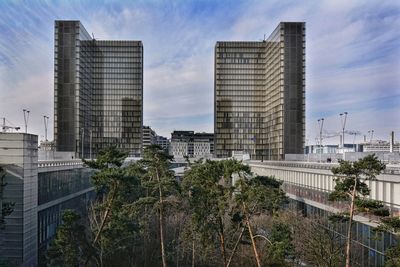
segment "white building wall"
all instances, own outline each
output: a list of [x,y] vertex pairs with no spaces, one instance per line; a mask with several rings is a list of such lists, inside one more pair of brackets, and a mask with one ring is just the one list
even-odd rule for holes
[[211,155],[211,146],[209,142],[194,142],[194,151],[193,155],[195,158],[208,157]]
[[188,155],[188,143],[184,142],[179,142],[173,141],[171,142],[170,151],[171,152],[170,154],[176,158],[180,158],[184,157]]
[[[250,163],[251,171],[258,175],[273,176],[278,179],[283,181],[283,182],[325,192],[329,192],[333,191],[335,185],[334,176],[330,169],[318,169],[318,166],[323,166],[314,163],[315,168],[300,167],[293,163],[293,166],[282,166],[270,164]],[[375,181],[366,181],[371,191],[369,198],[381,201],[396,213],[400,212],[400,174],[380,174]]]

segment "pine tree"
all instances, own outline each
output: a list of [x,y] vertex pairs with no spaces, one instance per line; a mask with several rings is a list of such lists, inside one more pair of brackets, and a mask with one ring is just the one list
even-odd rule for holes
[[174,174],[170,169],[172,157],[165,153],[165,151],[159,146],[154,145],[148,147],[145,149],[143,159],[138,163],[146,170],[141,179],[141,184],[144,190],[142,198],[137,201],[136,206],[145,206],[145,212],[148,212],[147,207],[151,207],[151,211],[157,212],[160,239],[161,255],[162,263],[163,267],[166,267],[168,263],[167,259],[165,231],[165,220],[167,209],[170,206],[176,205],[178,198],[176,197],[179,192],[179,186],[174,176]]
[[334,201],[337,200],[343,200],[348,201],[350,205],[347,211],[346,218],[348,221],[348,225],[346,241],[346,267],[350,267],[351,251],[352,229],[353,218],[356,208],[356,203],[363,203],[369,206],[374,203],[364,198],[369,195],[369,189],[367,185],[364,181],[369,180],[374,180],[385,168],[385,164],[379,161],[375,155],[369,155],[354,162],[345,161],[343,160],[339,161],[339,167],[332,168],[332,172],[336,176],[335,180],[336,184],[334,190],[330,195],[330,200]]
[[62,217],[62,224],[58,228],[56,236],[46,254],[47,262],[49,266],[57,266],[74,267],[79,265],[82,261],[89,254],[89,246],[88,242],[86,238],[85,228],[81,221],[81,217],[75,211],[71,210],[64,210]]

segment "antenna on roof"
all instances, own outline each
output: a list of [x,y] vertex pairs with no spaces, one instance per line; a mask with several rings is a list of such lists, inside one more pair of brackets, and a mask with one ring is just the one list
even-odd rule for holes
[[92,31],[92,36],[93,40],[95,40],[94,33]]
[[263,42],[264,41],[266,41],[266,34],[264,34]]

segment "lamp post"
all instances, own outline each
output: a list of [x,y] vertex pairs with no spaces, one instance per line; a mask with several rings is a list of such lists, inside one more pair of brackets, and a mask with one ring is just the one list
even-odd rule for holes
[[371,144],[373,136],[374,132],[374,130],[370,130],[369,132],[368,130],[369,137],[370,139],[369,141]]
[[342,128],[342,136],[341,140],[342,144],[342,151],[344,154],[344,149],[345,143],[344,141],[345,129],[347,118],[348,112],[343,112],[345,113],[340,113],[341,124]]
[[324,118],[320,118],[322,119],[318,119],[319,130],[319,134],[320,144],[319,143],[320,149],[320,160],[318,161],[322,162],[322,135],[324,120]]
[[27,130],[29,118],[30,111],[26,109],[23,109],[24,118],[25,126],[25,133],[27,133]]
[[43,117],[44,121],[45,131],[45,141],[49,140],[47,138],[47,136],[48,122],[49,118],[48,116],[44,115]]
[[90,160],[92,160],[92,137],[93,131],[91,128],[90,133]]
[[84,158],[84,129],[82,126],[81,130],[81,134],[82,138],[81,143],[82,157],[83,160]]

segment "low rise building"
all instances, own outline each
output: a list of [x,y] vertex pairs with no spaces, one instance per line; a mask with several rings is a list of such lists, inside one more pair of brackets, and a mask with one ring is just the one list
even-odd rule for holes
[[170,140],[169,142],[168,138],[161,136],[157,135],[156,138],[156,144],[163,148],[164,151],[168,152],[170,147]]
[[[255,175],[272,176],[283,182],[282,187],[289,199],[289,206],[301,211],[305,216],[316,217],[328,217],[330,214],[342,211],[347,204],[343,202],[330,202],[328,198],[329,193],[333,190],[335,185],[334,176],[331,169],[339,165],[332,163],[299,162],[287,161],[270,161],[264,162],[248,161],[252,171]],[[389,233],[381,234],[377,234],[373,229],[377,226],[379,221],[374,217],[363,215],[355,215],[353,243],[357,251],[361,251],[363,256],[356,259],[355,260],[357,266],[384,266],[385,251],[389,246],[393,245],[397,242],[394,235]],[[400,216],[400,165],[388,165],[384,173],[377,176],[375,181],[369,181],[370,194],[369,198],[381,201],[386,205],[394,216]],[[343,226],[333,229],[344,237],[346,236],[347,223],[345,221]]]
[[174,131],[171,135],[171,139],[170,154],[176,158],[188,157],[191,158],[212,158],[214,151],[214,134],[210,133],[194,133],[194,131]]
[[143,126],[143,131],[142,129],[143,137],[143,146],[142,144],[143,150],[148,147],[152,145],[156,144],[156,134],[154,130],[149,126]]
[[377,140],[373,141],[361,144],[363,145],[363,151],[365,152],[398,152],[396,153],[400,152],[400,144],[399,142],[393,143],[393,145],[390,144],[390,142],[380,140]]

